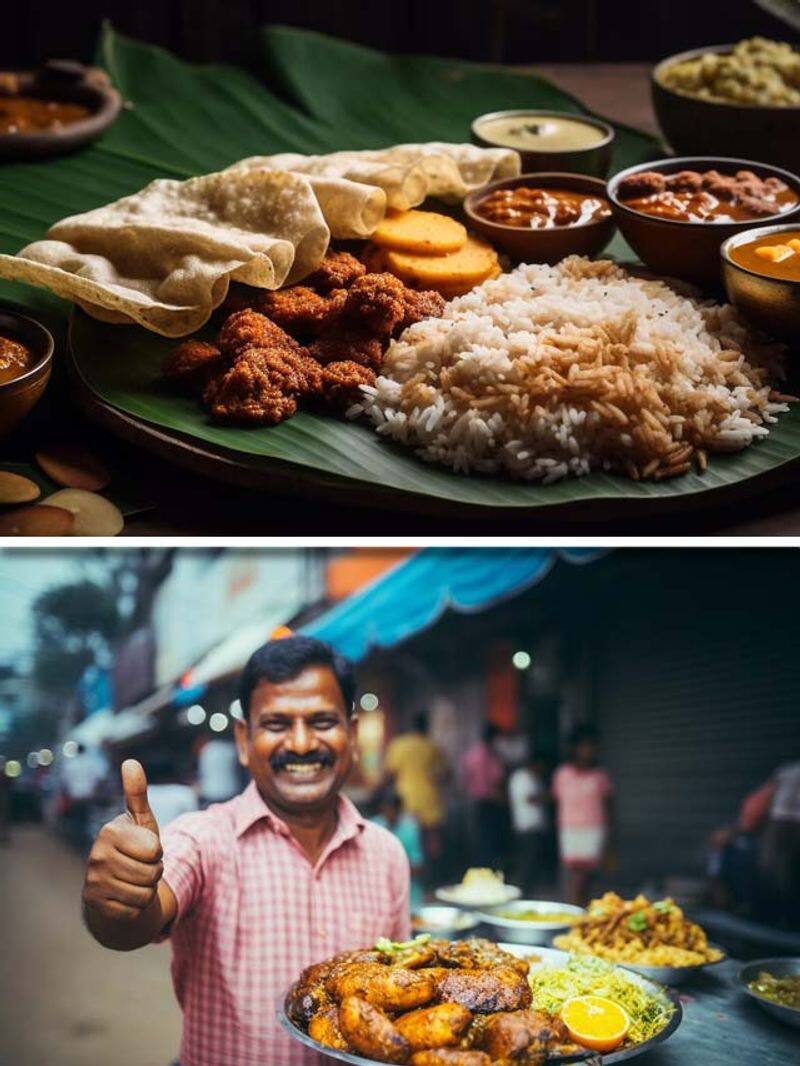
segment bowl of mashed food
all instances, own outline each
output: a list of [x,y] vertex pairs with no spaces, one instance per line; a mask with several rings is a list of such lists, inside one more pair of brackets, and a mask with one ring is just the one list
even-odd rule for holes
[[654,107],[662,133],[677,154],[714,153],[747,156],[793,170],[800,170],[800,137],[796,134],[800,123],[800,52],[791,44],[754,37],[737,43],[707,46],[667,57],[655,66],[650,80]]
[[608,182],[607,195],[619,229],[635,253],[654,271],[712,288],[720,285],[720,246],[728,238],[752,228],[800,220],[800,178],[786,170],[747,159],[713,156],[693,156],[663,159],[630,167],[618,173]]
[[519,153],[523,172],[574,172],[603,178],[608,173],[615,134],[612,126],[594,117],[548,110],[519,109],[492,112],[479,116],[472,124],[473,141],[484,147],[513,148]]

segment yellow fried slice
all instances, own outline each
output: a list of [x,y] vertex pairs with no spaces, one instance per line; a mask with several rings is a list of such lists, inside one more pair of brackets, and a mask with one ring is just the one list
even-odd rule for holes
[[371,237],[375,244],[390,249],[414,254],[437,255],[456,251],[464,246],[467,240],[467,231],[463,225],[451,217],[430,211],[410,210],[406,211],[389,211]]
[[474,284],[486,277],[498,262],[497,253],[487,242],[469,236],[462,249],[443,255],[423,256],[387,250],[386,261],[388,269],[406,282],[425,288],[437,288],[442,285]]

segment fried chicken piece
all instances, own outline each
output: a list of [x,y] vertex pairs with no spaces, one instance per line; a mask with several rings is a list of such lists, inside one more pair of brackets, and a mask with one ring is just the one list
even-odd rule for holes
[[412,1066],[492,1066],[489,1056],[482,1051],[445,1049],[417,1051],[410,1060]]
[[332,1002],[325,986],[325,981],[331,970],[333,960],[327,960],[306,968],[291,988],[287,997],[286,1012],[290,1019],[302,1028],[306,1027],[314,1014],[330,1006]]
[[337,289],[324,296],[304,285],[296,285],[283,289],[262,292],[257,301],[258,310],[278,325],[292,334],[315,335],[321,330],[338,319],[342,312],[347,298],[347,289]]
[[438,983],[438,998],[440,1002],[455,1002],[477,1013],[494,1013],[500,1011],[513,1011],[530,1007],[532,996],[526,977],[516,969],[497,967],[492,969],[452,969]]
[[482,938],[471,938],[461,941],[434,940],[430,942],[440,965],[465,969],[484,969],[498,966],[515,969],[526,976],[529,971],[529,964],[527,960],[518,957],[506,951],[490,940]]
[[[233,366],[219,375],[211,379],[203,395],[203,399],[213,418],[222,422],[247,424],[274,425],[292,416],[297,410],[297,398],[284,391],[276,382],[270,360],[252,357],[253,352],[269,352],[269,350],[251,349],[238,358]],[[277,349],[277,355],[288,354]]]
[[377,376],[372,370],[352,361],[345,360],[328,364],[322,370],[322,397],[327,405],[339,411],[344,411],[362,398],[360,385],[374,385]]
[[412,289],[406,288],[404,299],[404,312],[403,317],[395,328],[393,335],[397,335],[410,325],[429,317],[441,317],[443,313],[446,302],[440,293],[430,290],[424,290],[416,291]]
[[357,329],[348,327],[340,322],[323,331],[317,339],[309,344],[308,349],[309,355],[323,365],[345,361],[350,361],[369,368],[377,373],[380,369],[383,361],[384,346],[379,338]]
[[415,1051],[434,1048],[456,1046],[472,1020],[472,1014],[468,1009],[457,1003],[442,1003],[437,1005],[423,1008],[408,1012],[396,1019],[395,1026]]
[[282,347],[294,351],[299,351],[301,346],[286,332],[263,314],[251,309],[245,309],[234,313],[226,319],[218,334],[218,347],[232,358],[244,350],[250,348],[271,348]]
[[225,359],[218,347],[210,343],[194,339],[188,339],[180,344],[167,355],[162,365],[162,375],[170,382],[193,392],[202,391],[206,386],[211,376],[225,365]]
[[322,385],[322,369],[316,361],[310,358],[302,347],[293,351],[280,347],[275,347],[246,349],[239,354],[234,362],[234,367],[246,363],[268,374],[273,384],[287,394],[299,397],[312,396],[320,392]]
[[487,1052],[492,1059],[517,1058],[524,1051],[527,1055],[545,1053],[568,1039],[566,1028],[561,1021],[542,1012],[533,1010],[522,1010],[514,1012],[494,1014],[487,1018],[476,1040],[476,1045]]
[[350,1050],[350,1046],[340,1030],[339,1021],[339,1010],[334,1004],[314,1014],[308,1025],[309,1036],[328,1047],[341,1050]]
[[374,1006],[391,1011],[407,1011],[429,1004],[436,996],[436,981],[424,970],[418,971],[372,963],[352,963],[334,971],[327,979],[326,986],[329,993],[338,1001],[354,996],[362,998]]
[[406,288],[400,280],[390,273],[374,273],[365,275],[355,280],[348,290],[344,310],[344,317],[359,328],[381,337],[388,338],[404,317],[406,306]]
[[316,271],[304,279],[304,284],[323,294],[328,294],[335,290],[348,288],[355,280],[366,273],[365,265],[348,252],[340,251],[332,251],[327,254]]
[[369,1058],[391,1063],[400,1063],[407,1062],[411,1052],[409,1044],[382,1010],[356,995],[350,995],[343,999],[339,1011],[339,1028],[346,1042],[359,1053]]
[[631,199],[662,192],[666,187],[666,179],[663,174],[653,171],[645,171],[628,176],[621,180],[617,188],[617,194],[620,199]]

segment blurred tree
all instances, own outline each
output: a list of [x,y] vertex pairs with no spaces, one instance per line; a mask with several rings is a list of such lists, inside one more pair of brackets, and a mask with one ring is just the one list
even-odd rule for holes
[[99,655],[110,650],[112,643],[119,633],[121,620],[118,599],[113,589],[87,580],[52,587],[40,595],[33,606],[36,643],[33,674],[37,687],[51,693],[71,693],[86,667],[97,660]]

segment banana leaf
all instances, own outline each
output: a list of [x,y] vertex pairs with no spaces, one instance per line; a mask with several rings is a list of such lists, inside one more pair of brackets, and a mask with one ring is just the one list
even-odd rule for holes
[[[532,106],[587,113],[580,103],[537,74],[505,68],[423,57],[395,57],[309,32],[273,26],[260,31],[261,77],[225,66],[189,66],[159,48],[128,40],[105,27],[97,55],[128,103],[119,120],[100,140],[79,153],[59,159],[0,167],[0,247],[9,252],[36,238],[57,218],[90,208],[134,191],[156,176],[184,177],[218,169],[244,156],[288,150],[311,152],[382,146],[405,141],[468,140],[473,116],[494,109]],[[135,327],[110,327],[75,312],[69,342],[75,369],[81,380],[102,402],[178,436],[202,441],[223,452],[294,470],[305,483],[362,483],[371,493],[402,493],[469,507],[535,508],[605,500],[646,500],[644,506],[736,485],[789,464],[800,456],[800,409],[783,416],[766,441],[735,455],[714,458],[708,471],[658,483],[637,483],[601,472],[543,487],[478,477],[467,478],[422,463],[410,453],[381,440],[368,428],[305,412],[270,430],[215,426],[193,401],[167,392],[159,381],[159,366],[169,342]],[[617,124],[614,170],[662,154],[656,139]],[[67,310],[53,297],[23,286],[0,283],[0,293],[51,317]],[[631,255],[618,237],[608,251],[626,259]]]

